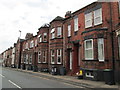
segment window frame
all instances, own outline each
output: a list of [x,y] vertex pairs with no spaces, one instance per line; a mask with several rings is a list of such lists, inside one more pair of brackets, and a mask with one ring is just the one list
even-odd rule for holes
[[[43,63],[46,63],[46,59],[47,55],[46,54],[46,50],[44,50],[43,53]],[[44,57],[44,55],[45,55],[45,56]],[[45,60],[45,61],[44,62],[44,60]]]
[[41,63],[41,51],[38,51],[38,63]]
[[[84,43],[84,49],[85,53],[84,51],[85,56],[85,60],[93,60],[94,58],[94,52],[93,43],[93,39],[87,39],[89,40],[85,40]],[[89,51],[87,50],[92,50],[92,58],[90,58],[86,57],[86,51]],[[86,42],[88,41],[92,41],[92,47],[88,49],[86,49]]]
[[78,30],[78,17],[75,17],[74,20],[74,32],[77,32]]
[[[62,64],[62,49],[57,49],[57,64]],[[60,50],[60,55],[58,55],[58,50]],[[58,62],[58,58],[60,58],[60,62]]]
[[[98,9],[93,11],[94,15],[94,25],[97,25],[102,24],[102,8],[100,8]],[[96,18],[100,18],[100,22],[96,23],[95,19],[96,21]],[[96,11],[97,13],[99,9],[100,10],[99,13],[101,13],[96,15]]]
[[57,28],[57,37],[61,37],[62,33],[62,27],[60,26],[58,27]]
[[[105,56],[104,49],[104,38],[99,38],[97,39],[98,47],[98,59],[100,62],[104,62],[105,60]],[[102,57],[99,57],[99,52],[100,54],[99,49],[99,44],[100,44],[99,40],[103,40],[102,42],[103,46],[103,50],[101,51],[103,51],[102,55],[104,56],[102,58],[104,59],[99,59]]]
[[[55,64],[55,50],[51,50],[51,64]],[[54,63],[52,60],[53,56],[54,58]],[[54,51],[54,54],[52,54],[52,51]]]
[[[32,64],[32,54],[30,54],[29,63],[30,64]],[[30,63],[30,61],[31,61],[31,62]]]
[[66,27],[68,27],[68,37],[71,37],[71,25],[70,24]]
[[[90,13],[85,14],[85,28],[93,27],[92,26],[93,18],[92,13],[93,12],[88,12]],[[91,24],[89,25],[87,25],[88,20],[89,21],[91,21]],[[90,16],[89,17],[89,15],[90,15]]]

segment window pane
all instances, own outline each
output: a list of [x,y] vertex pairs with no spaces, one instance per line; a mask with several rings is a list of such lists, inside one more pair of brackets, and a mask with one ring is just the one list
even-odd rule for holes
[[92,12],[91,12],[85,15],[85,27],[87,28],[92,26]]
[[92,48],[92,41],[86,41],[86,49]]
[[57,36],[60,36],[61,34],[61,27],[58,27],[57,30]]

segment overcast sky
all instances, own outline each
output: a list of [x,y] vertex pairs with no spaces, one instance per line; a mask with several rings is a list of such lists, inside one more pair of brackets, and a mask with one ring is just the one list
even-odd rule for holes
[[64,17],[64,16],[67,11],[71,11],[73,12],[97,0],[0,0],[0,53],[1,53],[5,50],[12,46],[13,46],[13,44],[17,42],[17,40],[20,35],[19,31],[20,29],[22,31],[21,36],[21,38],[25,39],[24,38],[27,32],[32,33],[33,33],[35,36],[37,32],[39,27],[45,23],[48,23],[57,16],[61,16]]

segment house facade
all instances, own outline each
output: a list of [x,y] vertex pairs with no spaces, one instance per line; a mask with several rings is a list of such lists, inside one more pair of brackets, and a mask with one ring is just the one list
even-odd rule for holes
[[[118,10],[116,4],[117,6],[117,3],[113,3],[109,2],[110,3],[102,2],[95,2],[73,13],[68,12],[64,24],[64,31],[65,38],[64,42],[65,46],[64,48],[65,52],[65,58],[64,56],[67,71],[71,73],[69,74],[74,74],[79,70],[81,69],[83,72],[83,76],[85,79],[100,80],[104,80],[104,71],[107,69],[112,70],[110,71],[114,70],[114,66],[113,53],[113,37],[111,33],[114,31],[113,27],[111,27],[111,18],[116,16],[117,14],[114,16],[111,11],[113,9],[115,13],[116,11],[114,10]],[[114,19],[113,21],[116,19],[114,18],[112,19]]]
[[49,58],[48,57],[49,43],[49,26],[50,25],[46,24],[42,26],[38,29],[39,31],[37,33],[37,43],[38,43],[36,48],[37,54],[37,58],[36,56],[37,61],[36,59],[38,71],[48,71],[48,62]]
[[59,70],[62,65],[63,67],[63,21],[64,19],[62,17],[58,16],[50,22],[49,35],[49,66],[48,64],[49,68],[49,71],[52,72],[53,68],[55,73],[56,71],[56,74],[59,73]]

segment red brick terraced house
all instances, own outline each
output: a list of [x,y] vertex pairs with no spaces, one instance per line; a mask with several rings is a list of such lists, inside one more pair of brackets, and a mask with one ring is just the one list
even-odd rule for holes
[[36,57],[37,60],[36,60],[38,71],[44,72],[48,72],[48,62],[49,58],[48,57],[49,43],[49,25],[47,24],[45,24],[38,29],[39,31],[37,33],[37,44],[38,42],[36,49],[37,54]]
[[51,74],[59,74],[60,72],[60,67],[64,66],[63,65],[63,20],[65,19],[59,16],[58,15],[55,19],[50,22],[49,35],[49,71],[54,73]]
[[33,34],[31,33],[27,33],[24,41],[22,45],[23,49],[22,47],[22,60],[21,61],[22,65],[22,69],[32,70],[33,66],[32,68],[32,64],[34,52],[33,46],[34,48],[34,43]]
[[[65,54],[64,60],[65,58],[65,65],[68,72],[70,72],[70,74],[75,74],[78,70],[82,69],[83,71],[83,78],[87,79],[96,80],[103,80],[105,79],[104,74],[105,70],[114,71],[114,66],[115,68],[114,62],[115,62],[113,54],[114,49],[113,48],[113,35],[111,34],[114,30],[111,25],[112,21],[111,19],[113,16],[115,20],[116,18],[115,16],[118,14],[115,14],[119,12],[114,10],[118,10],[116,4],[117,6],[117,3],[109,2],[95,2],[73,13],[67,12],[66,17],[64,23],[64,42],[65,46],[64,48],[65,52],[64,56]],[[113,8],[113,12],[111,12],[112,10]],[[114,11],[114,15],[113,13]]]

